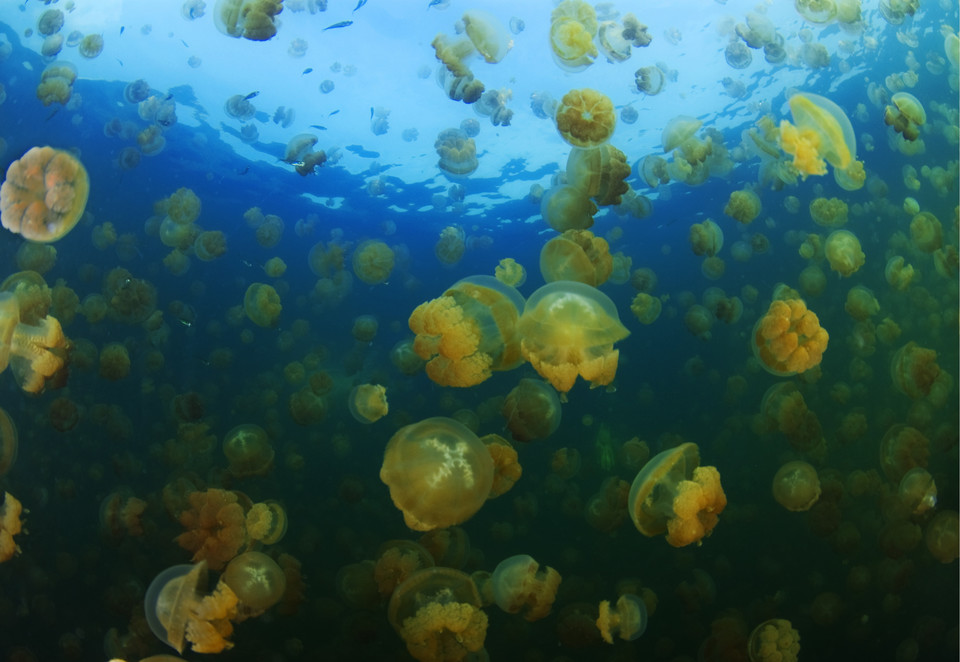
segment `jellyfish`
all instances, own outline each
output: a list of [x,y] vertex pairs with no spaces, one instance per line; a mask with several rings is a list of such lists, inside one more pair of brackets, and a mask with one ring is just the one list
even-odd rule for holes
[[711,533],[726,505],[726,497],[721,486],[719,473],[715,467],[699,466],[699,450],[696,444],[687,442],[654,456],[641,470],[633,481],[628,498],[628,507],[635,526],[645,536],[651,537],[667,532],[667,543],[675,547],[681,547],[701,540]]
[[440,297],[420,305],[410,314],[409,327],[416,335],[413,348],[419,356],[428,362],[425,370],[432,380],[441,385],[465,387],[476,385],[490,377],[492,372],[514,369],[521,361],[517,325],[524,300],[518,291],[490,276],[473,276],[457,282]]
[[612,348],[614,343],[628,336],[630,332],[621,324],[615,305],[605,294],[586,284],[570,281],[555,281],[536,290],[527,301],[517,327],[523,357],[530,362],[536,371],[562,393],[569,391],[579,375],[595,386],[604,386],[611,383],[615,377],[620,351]]
[[2,503],[0,503],[0,563],[7,561],[21,551],[15,541],[14,537],[22,532],[22,523],[20,516],[23,511],[21,502],[8,492],[4,492]]
[[900,91],[894,94],[890,100],[892,105],[886,105],[884,115],[884,121],[886,125],[890,126],[907,141],[916,141],[919,137],[920,127],[926,123],[926,113],[920,101],[910,93]]
[[727,203],[724,208],[724,214],[745,225],[750,223],[758,217],[761,211],[761,202],[757,194],[748,188],[743,190],[733,191],[730,195]]
[[501,22],[491,14],[485,11],[473,9],[467,11],[463,14],[462,19],[466,33],[473,45],[488,63],[499,63],[514,44]]
[[244,508],[238,501],[237,493],[219,489],[190,492],[187,497],[188,506],[177,516],[185,531],[174,540],[184,549],[193,553],[193,562],[204,561],[214,570],[220,570],[232,559],[245,548],[248,543]]
[[37,31],[40,35],[47,36],[53,35],[57,33],[62,29],[64,22],[64,15],[62,11],[58,9],[48,9],[41,14],[37,23]]
[[901,424],[894,424],[883,435],[880,444],[879,458],[881,467],[888,479],[895,484],[899,484],[903,477],[912,469],[918,467],[925,469],[928,465],[929,453],[929,441],[920,431],[913,427]]
[[549,614],[562,578],[556,570],[548,566],[541,569],[539,563],[529,555],[515,555],[500,562],[493,572],[490,580],[494,601],[506,613],[521,613],[526,620],[532,622],[544,618]]
[[104,43],[102,35],[98,34],[89,34],[82,39],[78,45],[78,52],[84,57],[90,59],[96,58],[102,51]]
[[540,270],[545,282],[564,281],[574,281],[597,287],[606,282],[612,273],[613,262],[607,241],[603,238],[594,236],[589,230],[568,230],[546,242],[541,250],[540,259]]
[[274,452],[266,432],[260,426],[253,424],[242,424],[232,428],[224,437],[223,444],[223,452],[228,461],[228,470],[234,477],[261,476],[267,474],[273,466]]
[[238,600],[236,620],[241,620],[259,615],[280,601],[286,587],[285,575],[278,564],[272,558],[261,552],[255,551],[247,551],[231,560],[225,569],[220,581],[230,588]]
[[487,499],[492,499],[501,496],[510,490],[522,475],[522,469],[517,451],[509,441],[496,434],[489,434],[480,438],[485,445],[491,457],[494,467],[494,475],[490,493]]
[[348,402],[349,410],[354,419],[363,424],[370,424],[380,419],[388,413],[388,405],[386,395],[386,388],[380,385],[363,384],[355,387],[348,396]]
[[631,311],[634,315],[642,324],[649,325],[656,321],[660,316],[662,309],[662,303],[659,298],[654,297],[647,293],[638,291],[631,303]]
[[597,13],[592,6],[581,0],[564,0],[551,12],[551,23],[549,32],[552,56],[559,67],[569,72],[581,71],[592,64],[598,53],[593,41],[598,29]]
[[282,308],[279,296],[274,288],[268,284],[258,283],[253,283],[246,290],[243,307],[248,318],[259,326],[266,328],[275,327],[279,322],[279,318]]
[[846,224],[848,217],[848,205],[842,200],[838,198],[829,198],[819,197],[810,202],[809,208],[810,216],[816,224],[822,227],[834,229],[841,227]]
[[67,152],[48,147],[33,147],[18,160],[12,162],[0,187],[0,221],[5,228],[34,242],[53,242],[59,240],[72,230],[84,212],[89,192],[89,179],[85,169],[78,159]]
[[360,244],[354,252],[352,258],[353,273],[363,282],[370,285],[385,283],[389,278],[394,268],[395,258],[394,253],[387,244],[379,240],[366,240]]
[[909,227],[911,240],[916,247],[923,252],[928,253],[932,253],[941,248],[943,242],[942,235],[943,237],[942,225],[939,219],[929,212],[922,211],[913,216]]
[[555,119],[558,131],[565,141],[575,147],[595,147],[607,141],[613,133],[616,123],[616,114],[613,104],[607,96],[593,89],[584,88],[572,90],[566,93],[557,108]]
[[925,533],[925,542],[928,550],[932,556],[942,563],[947,564],[957,560],[960,554],[960,516],[955,510],[942,510],[935,515],[927,525]]
[[662,91],[664,84],[664,76],[662,71],[656,65],[638,68],[635,73],[635,83],[637,90],[649,96],[653,96],[658,94]]
[[902,505],[906,507],[912,515],[922,515],[937,505],[937,486],[932,476],[925,468],[917,466],[912,468],[903,475],[898,486],[898,497]]
[[701,255],[714,256],[719,252],[723,245],[724,236],[722,231],[718,225],[710,219],[707,219],[701,223],[696,223],[691,226],[689,234],[689,240],[692,250],[695,255]]
[[131,362],[126,346],[118,342],[109,343],[103,347],[100,353],[99,366],[99,373],[101,377],[110,381],[116,381],[125,377],[129,374]]
[[406,525],[412,529],[424,532],[465,522],[479,510],[489,495],[493,480],[493,462],[482,441],[465,426],[450,418],[434,417],[404,427],[397,431],[387,443],[379,478],[389,487],[392,502],[403,514]]
[[[800,636],[789,620],[774,618],[763,622],[754,629],[749,638],[747,646],[750,662],[798,662],[800,649]],[[811,4],[804,0],[807,5]]]
[[17,295],[8,291],[0,293],[0,373],[10,366],[18,385],[26,392],[39,393],[44,389],[48,381],[65,366],[64,358],[68,342],[57,319],[48,315],[38,319],[36,325],[22,321],[23,314]]
[[[678,115],[671,119],[665,126],[662,132],[661,140],[664,152],[670,152],[684,144],[693,137],[702,125],[702,121],[692,117],[684,115]],[[661,183],[666,183],[661,179]]]
[[440,567],[416,570],[394,590],[388,605],[388,621],[397,633],[405,641],[409,654],[421,662],[435,662],[439,660],[460,660],[483,649],[488,622],[486,614],[480,609],[481,601],[477,588],[470,576],[458,570]]
[[788,102],[795,125],[786,120],[781,120],[779,137],[781,149],[793,156],[793,165],[804,179],[809,175],[821,175],[826,173],[826,161],[837,171],[848,173],[856,166],[856,141],[850,120],[839,106],[827,98],[808,93],[799,93],[790,97]]
[[598,610],[599,614],[596,623],[603,639],[609,644],[613,644],[613,635],[615,634],[625,641],[632,641],[643,635],[647,626],[648,618],[648,612],[645,602],[636,595],[628,593],[620,596],[617,601],[615,608],[611,609],[611,603],[605,600],[600,602]]
[[255,41],[265,41],[271,39],[276,33],[276,15],[282,11],[282,0],[217,0],[214,10],[214,24],[221,33],[234,38],[243,38]]
[[513,287],[519,287],[526,281],[526,272],[523,266],[515,261],[513,258],[503,258],[495,268],[495,277],[503,284]]
[[222,231],[206,231],[199,234],[193,244],[194,252],[198,259],[205,261],[211,261],[225,254],[227,250],[226,237]]
[[758,320],[754,327],[751,345],[755,356],[766,371],[778,376],[788,376],[806,371],[818,365],[827,346],[829,335],[820,326],[818,317],[799,298],[786,300],[775,300],[771,303],[767,313]]
[[438,166],[448,177],[458,179],[466,176],[475,171],[478,166],[475,141],[460,129],[449,128],[440,132],[435,142],[435,148],[440,158]]
[[561,418],[561,407],[559,398],[555,390],[542,381],[524,378],[507,395],[501,407],[501,413],[506,420],[506,425],[515,440],[523,442],[547,438],[554,433],[559,426]]
[[639,117],[639,112],[631,105],[622,107],[620,114],[620,119],[626,124],[631,125],[635,123]]
[[623,152],[607,142],[597,147],[586,149],[574,147],[568,157],[566,169],[569,184],[580,189],[600,206],[621,204],[622,195],[628,191],[629,186],[624,180],[630,175],[631,169]]
[[586,191],[580,187],[569,185],[553,187],[541,196],[540,204],[542,216],[552,228],[560,232],[568,230],[585,230],[593,225],[593,217],[597,210],[597,206]]
[[937,363],[937,353],[934,349],[923,348],[912,340],[902,347],[893,355],[890,365],[891,378],[897,390],[915,400],[928,396],[936,383],[943,378],[941,369]]
[[[514,113],[511,109],[507,108],[506,104],[512,97],[512,91],[505,88],[498,90],[488,90],[484,92],[473,106],[474,111],[479,115],[489,117],[493,126],[509,126]],[[462,122],[461,127],[469,136],[471,132],[465,129]],[[473,135],[479,132],[478,127]]]
[[855,320],[860,321],[864,321],[877,314],[880,309],[879,303],[871,290],[861,285],[856,285],[848,291],[844,309]]
[[791,461],[781,466],[774,477],[772,490],[775,500],[786,509],[795,512],[807,511],[819,500],[821,492],[820,482],[816,469],[807,462],[799,461]]
[[862,250],[859,240],[855,234],[845,230],[834,230],[827,238],[825,246],[825,254],[832,270],[847,278],[861,268],[865,261],[865,255]]
[[752,55],[748,47],[742,41],[731,41],[724,50],[724,56],[728,65],[735,69],[746,69],[752,63]]

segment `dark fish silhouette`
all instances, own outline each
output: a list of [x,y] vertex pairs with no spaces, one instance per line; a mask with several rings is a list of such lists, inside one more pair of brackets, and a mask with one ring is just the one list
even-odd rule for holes
[[323,29],[323,31],[347,27],[353,24],[353,21],[349,20],[345,20],[331,25]]
[[259,91],[254,91],[244,96],[244,100],[249,100],[259,95]]
[[305,69],[304,69],[301,75],[305,75],[313,72],[313,68],[309,67]]
[[314,124],[309,126],[312,128],[315,128],[321,130],[327,130],[326,127],[319,125]]
[[330,112],[328,116],[332,116],[337,114],[341,111],[338,109],[331,112]]
[[185,40],[181,39],[181,42],[184,46],[189,48],[189,46]]
[[356,11],[362,7],[367,3],[367,0],[359,0],[358,3],[353,11],[355,12]]
[[121,26],[119,34],[122,35],[125,29],[125,26]]

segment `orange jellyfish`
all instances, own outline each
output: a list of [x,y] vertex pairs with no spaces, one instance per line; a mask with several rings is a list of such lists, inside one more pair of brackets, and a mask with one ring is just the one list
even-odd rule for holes
[[920,127],[926,123],[926,114],[922,104],[914,95],[902,91],[893,94],[890,100],[892,104],[886,106],[884,110],[884,123],[892,127],[898,133],[902,134],[903,138],[908,141],[916,141],[919,137]]
[[492,276],[471,276],[456,283],[439,298],[419,305],[411,314],[408,327],[416,334],[414,349],[419,356],[427,361],[426,372],[433,381],[444,386],[469,387],[480,383],[490,377],[493,371],[513,370],[522,360],[520,354],[520,341],[516,327],[524,300],[515,288],[505,285]]
[[221,569],[247,545],[248,539],[246,532],[244,509],[234,492],[218,489],[190,492],[188,498],[190,506],[179,514],[179,520],[185,531],[176,538],[176,542],[183,548],[194,553],[193,560],[198,561],[206,560],[212,569],[217,570]]
[[461,660],[483,648],[488,622],[487,616],[481,609],[481,600],[476,586],[470,576],[458,570],[440,567],[417,570],[393,591],[388,607],[388,619],[392,627],[405,642],[409,653],[420,662],[439,662]]
[[85,169],[78,159],[67,152],[49,147],[33,147],[18,160],[13,161],[8,168],[4,182],[0,186],[0,223],[11,232],[19,233],[26,239],[37,242],[53,242],[59,240],[72,230],[84,212],[89,192],[89,179]]
[[561,577],[556,570],[548,566],[541,569],[539,563],[529,555],[516,555],[499,562],[490,579],[494,602],[506,613],[521,613],[526,620],[531,622],[542,619],[548,615],[555,600]]
[[622,594],[617,601],[615,608],[611,609],[611,603],[605,600],[600,602],[598,610],[599,614],[596,623],[604,640],[609,644],[613,644],[613,635],[616,634],[625,641],[632,641],[643,635],[647,626],[648,618],[648,611],[644,600],[633,594]]
[[494,475],[491,490],[487,498],[491,499],[501,496],[510,490],[522,475],[522,468],[518,460],[518,454],[515,448],[506,439],[495,434],[489,434],[480,438],[486,446],[494,465]]
[[513,287],[519,287],[526,281],[526,271],[522,265],[518,263],[512,258],[503,258],[495,268],[495,277],[504,284]]
[[896,351],[891,360],[890,367],[891,378],[896,389],[914,400],[922,398],[930,394],[934,385],[941,377],[941,368],[936,362],[937,354],[935,350],[922,347],[911,341]]
[[604,238],[595,236],[588,230],[566,230],[562,234],[551,239],[541,248],[540,259],[540,272],[547,283],[558,281],[575,281],[595,287],[600,286],[609,279],[613,270],[613,259],[609,252],[609,244]]
[[348,404],[349,410],[354,419],[363,424],[370,424],[380,419],[388,413],[388,404],[386,396],[386,389],[383,385],[363,384],[355,387],[348,397]]
[[796,512],[807,511],[818,501],[821,493],[820,481],[816,469],[807,462],[799,461],[790,461],[781,466],[774,477],[772,490],[774,497],[778,503],[788,510]]
[[555,119],[558,131],[564,140],[575,147],[595,147],[607,141],[613,133],[616,123],[616,113],[610,98],[594,89],[584,88],[569,91],[564,96],[558,106]]
[[273,500],[260,503],[253,504],[247,512],[245,518],[245,528],[250,539],[266,545],[271,545],[280,541],[284,536],[287,530],[287,514],[281,505]]
[[687,442],[654,456],[640,471],[633,482],[628,498],[628,507],[635,527],[648,538],[667,532],[667,543],[675,547],[681,547],[695,542],[699,544],[703,538],[711,533],[727,503],[720,481],[720,475],[715,467],[699,466],[699,450],[696,444]]
[[797,662],[800,650],[800,635],[788,620],[775,618],[766,621],[757,626],[750,635],[747,646],[750,662]]
[[561,416],[561,405],[558,395],[552,387],[542,381],[524,378],[520,380],[519,384],[508,393],[501,408],[501,413],[506,420],[506,425],[515,440],[522,442],[548,438],[559,427]]
[[620,351],[613,349],[613,344],[629,335],[629,331],[621,323],[614,303],[602,292],[585,284],[571,281],[557,281],[546,285],[535,291],[527,301],[517,327],[520,338],[521,352],[539,374],[563,394],[571,389],[578,375],[597,386],[609,385],[615,378]]
[[274,0],[219,0],[214,9],[214,23],[218,31],[228,36],[256,41],[265,41],[271,39],[277,32],[276,17],[283,9],[282,1]]
[[8,492],[3,492],[3,500],[0,504],[0,563],[7,561],[21,550],[14,540],[14,537],[22,532],[22,523],[20,517],[23,511],[22,503]]
[[16,380],[23,390],[32,393],[38,393],[43,390],[48,380],[64,367],[65,362],[62,356],[68,344],[59,322],[53,316],[45,316],[34,325],[21,322],[21,311],[17,295],[7,292],[0,292],[0,373],[10,366]]
[[434,417],[404,427],[397,431],[386,445],[379,478],[389,487],[393,504],[403,512],[405,522],[410,529],[424,531],[451,526],[466,521],[478,511],[490,494],[494,472],[493,461],[482,441],[465,426],[450,418]]
[[818,95],[807,93],[798,93],[789,98],[788,102],[795,125],[784,119],[780,124],[780,147],[793,157],[793,165],[804,179],[809,175],[822,175],[826,173],[826,161],[839,171],[847,171],[856,160],[856,140],[850,120],[839,106],[828,99]]
[[602,206],[620,204],[629,187],[625,180],[631,174],[631,168],[626,162],[625,154],[607,142],[599,146],[587,149],[573,147],[568,157],[566,168],[568,182],[579,189]]
[[578,72],[590,66],[599,53],[593,41],[598,29],[597,13],[592,6],[582,0],[564,0],[552,11],[549,35],[553,59],[559,67],[568,72]]
[[772,374],[779,376],[788,376],[806,371],[820,364],[829,339],[827,332],[820,327],[818,316],[807,309],[805,304],[801,299],[774,300],[765,315],[759,319],[753,329],[751,345],[755,356],[763,367]]
[[394,253],[386,243],[378,240],[368,240],[361,243],[354,252],[352,259],[353,272],[363,282],[372,285],[384,283],[389,279],[394,267],[395,258]]
[[389,598],[398,585],[402,584],[413,572],[422,569],[434,567],[435,561],[428,551],[421,545],[415,542],[407,540],[391,540],[382,544],[374,568],[374,577],[378,587],[380,595],[384,598]]
[[860,242],[856,235],[846,230],[834,230],[827,238],[825,246],[825,254],[831,268],[842,276],[847,277],[858,271],[865,261],[865,255],[862,250]]

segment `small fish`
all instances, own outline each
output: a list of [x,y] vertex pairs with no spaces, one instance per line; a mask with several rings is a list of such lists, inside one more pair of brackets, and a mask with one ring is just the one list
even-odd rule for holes
[[367,3],[367,0],[359,0],[358,3],[353,11],[355,12],[356,11],[362,7]]
[[189,48],[189,46],[185,40],[181,39],[181,43],[186,47]]
[[183,326],[190,327],[192,326],[192,322],[184,319],[178,319],[178,320]]
[[244,259],[241,259],[241,263],[246,267],[251,268],[254,266],[253,263],[248,260]]
[[313,68],[311,67],[307,67],[309,68],[304,69],[301,75],[305,75],[313,72]]
[[250,169],[250,166],[246,166],[241,171],[240,170],[238,174],[242,176],[248,173]]
[[338,109],[331,112],[330,112],[328,116],[332,116],[337,114],[341,111]]
[[46,117],[45,121],[48,121],[54,117],[60,110],[60,106],[58,106]]
[[428,6],[428,10],[433,7],[443,5],[441,6],[445,7],[447,3],[447,0],[431,0]]
[[323,31],[333,29],[344,28],[349,26],[353,24],[353,21],[349,20],[345,20],[331,25],[323,29]]
[[119,58],[115,58],[121,66],[123,66],[123,62]]
[[370,118],[373,119],[374,115],[374,107],[371,107],[370,110]]
[[315,128],[321,130],[327,130],[326,127],[320,125],[314,124],[310,125],[311,128]]
[[244,100],[249,100],[254,98],[258,96],[260,92],[258,91],[254,91],[244,96]]
[[122,35],[125,29],[125,26],[121,26],[119,34]]
[[173,99],[173,95],[174,94],[170,93],[164,98],[164,101],[167,101]]

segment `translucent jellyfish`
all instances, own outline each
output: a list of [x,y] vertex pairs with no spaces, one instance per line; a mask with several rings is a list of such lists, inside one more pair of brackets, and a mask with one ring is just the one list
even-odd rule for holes
[[712,256],[717,254],[721,249],[723,245],[724,237],[722,230],[715,222],[710,219],[706,219],[701,223],[695,223],[690,227],[689,236],[689,240],[692,250],[695,255],[703,255]]
[[914,467],[926,468],[929,460],[929,441],[918,429],[902,424],[895,424],[886,431],[880,442],[879,459],[883,472],[892,483],[899,484],[903,477]]
[[420,662],[435,662],[439,660],[462,660],[483,649],[487,627],[487,617],[481,609],[481,600],[476,586],[470,576],[458,570],[442,567],[417,570],[395,589],[388,605],[388,619],[392,627],[405,642],[409,653]]
[[720,483],[720,475],[715,467],[699,466],[699,450],[696,444],[684,443],[676,447],[664,451],[650,459],[637,475],[632,484],[628,498],[628,509],[636,528],[646,536],[651,537],[667,532],[667,543],[677,548],[699,541],[711,533],[726,505],[726,498]]
[[939,219],[929,212],[921,211],[911,219],[910,228],[910,236],[913,243],[918,249],[926,253],[932,253],[941,247],[943,243],[943,236],[942,225]]
[[493,572],[490,581],[494,602],[506,613],[521,613],[526,620],[532,622],[546,617],[550,613],[561,579],[560,573],[548,566],[541,569],[539,563],[529,555],[515,555],[500,562]]
[[636,595],[628,593],[620,596],[612,609],[609,601],[601,601],[598,608],[598,616],[596,624],[604,640],[609,644],[613,644],[613,638],[615,634],[620,638],[626,641],[632,641],[642,636],[646,629],[648,620],[648,612],[645,602]]
[[630,175],[631,169],[627,164],[625,154],[607,142],[597,147],[586,149],[576,147],[570,150],[566,167],[567,179],[570,185],[580,188],[599,205],[615,205],[620,204],[622,196],[630,188],[625,179]]
[[593,41],[599,27],[595,9],[583,0],[564,0],[552,11],[549,35],[552,55],[558,66],[568,72],[581,71],[592,64],[598,53]]
[[561,416],[561,405],[556,390],[539,380],[523,379],[507,395],[501,407],[501,413],[506,420],[506,424],[514,440],[524,442],[548,438],[559,427]]
[[761,202],[757,194],[748,188],[732,192],[723,210],[726,215],[743,224],[749,224],[758,217],[762,209]]
[[490,276],[473,276],[457,282],[440,297],[420,305],[410,314],[409,327],[417,336],[414,342],[414,351],[427,362],[426,370],[431,379],[441,385],[466,387],[478,384],[490,377],[492,372],[514,369],[521,361],[517,325],[523,300],[519,292]]
[[473,9],[465,12],[462,18],[466,33],[473,45],[488,63],[499,63],[513,46],[513,42],[503,25],[496,17],[485,11]]
[[102,35],[98,34],[90,34],[83,38],[78,45],[78,52],[84,57],[90,59],[96,58],[102,51],[104,43]]
[[435,142],[435,148],[440,158],[438,166],[448,177],[461,178],[475,171],[478,166],[476,147],[473,139],[460,129],[450,128],[440,132]]
[[402,139],[406,142],[413,142],[417,140],[419,136],[419,131],[415,128],[408,128],[403,131],[401,135]]
[[[484,116],[489,118],[493,126],[509,126],[513,116],[513,111],[506,106],[507,102],[512,98],[512,91],[506,88],[502,88],[498,90],[488,90],[484,92],[473,106],[474,111],[479,115]],[[463,128],[463,122],[460,127]]]
[[944,378],[941,374],[941,368],[936,362],[937,354],[935,350],[922,347],[911,341],[896,351],[891,360],[890,367],[891,378],[897,390],[915,400],[928,396],[936,383]]
[[237,478],[266,475],[272,469],[275,452],[265,430],[256,424],[242,424],[234,427],[225,434],[223,441],[223,452],[228,462],[228,471]]
[[807,309],[805,303],[798,299],[772,301],[766,314],[759,319],[754,327],[751,345],[755,356],[766,371],[778,376],[787,376],[803,372],[819,364],[826,349],[829,337],[826,331],[820,327],[819,320],[815,313]]
[[599,23],[598,32],[596,41],[607,60],[612,63],[627,61],[631,55],[631,43],[624,36],[624,26],[612,20],[606,20]]
[[770,619],[757,626],[750,635],[747,646],[750,662],[798,662],[800,649],[800,635],[793,627],[790,621],[783,619]]
[[462,257],[466,248],[465,242],[466,238],[463,229],[457,226],[447,226],[441,232],[437,242],[434,248],[434,254],[441,263],[445,265],[452,265],[457,263]]
[[639,117],[639,112],[631,104],[622,108],[620,114],[620,120],[629,125],[635,123]]
[[629,332],[621,323],[614,303],[604,294],[589,285],[571,281],[559,281],[545,285],[535,291],[526,302],[518,327],[523,357],[561,393],[569,392],[579,375],[595,386],[604,386],[612,382],[616,374],[619,351],[612,348],[614,343],[628,336]]
[[228,98],[224,105],[224,112],[231,117],[240,121],[247,121],[253,118],[256,113],[256,108],[248,99],[249,95],[235,94]]
[[545,282],[566,281],[574,281],[597,287],[608,281],[613,269],[613,262],[608,243],[604,238],[595,236],[588,230],[568,230],[551,239],[542,247],[540,255],[540,270]]
[[819,500],[821,492],[820,482],[816,469],[807,462],[799,461],[790,461],[781,466],[774,477],[772,490],[775,500],[786,509],[795,512],[807,511]]
[[651,96],[659,94],[662,90],[665,82],[663,73],[656,65],[638,68],[635,72],[635,84],[638,91]]
[[254,283],[247,288],[244,298],[244,310],[248,318],[259,326],[267,328],[275,327],[278,323],[282,307],[279,296],[274,288],[268,284]]
[[880,309],[879,303],[871,290],[861,285],[857,285],[849,290],[847,296],[844,308],[847,313],[854,319],[858,321],[864,321],[877,314]]
[[213,13],[215,26],[221,33],[234,38],[243,38],[255,41],[267,41],[276,34],[276,17],[283,9],[282,3],[275,0],[217,0]]
[[651,324],[657,320],[661,314],[662,306],[660,299],[652,296],[644,292],[638,292],[631,303],[631,311],[637,319],[643,324],[647,325]]
[[518,263],[512,258],[503,258],[495,268],[494,274],[498,281],[506,285],[513,287],[520,287],[526,281],[526,271],[522,265]]
[[927,548],[931,555],[940,562],[946,564],[956,561],[960,555],[960,514],[954,510],[942,510],[935,515],[927,525],[924,538]]
[[884,122],[889,126],[893,127],[896,132],[901,134],[905,140],[912,141],[919,139],[920,126],[924,125],[926,121],[926,113],[920,101],[912,95],[906,92],[897,92],[891,98],[891,105],[886,106],[884,114]]
[[752,63],[752,55],[748,47],[742,41],[731,41],[724,50],[724,56],[728,65],[735,69],[745,69]]
[[195,20],[202,17],[204,15],[206,4],[203,0],[185,0],[181,8],[181,16],[187,20]]
[[10,367],[18,384],[25,392],[40,393],[44,388],[47,381],[63,368],[67,340],[57,319],[47,315],[35,320],[22,321],[22,313],[17,294],[6,291],[0,293],[0,373]]
[[237,616],[239,620],[259,615],[280,601],[286,587],[286,579],[283,571],[273,559],[262,552],[248,551],[231,560],[225,569],[220,581],[231,589],[239,602],[237,606]]
[[693,137],[702,125],[702,121],[692,117],[684,115],[678,115],[671,119],[664,127],[661,138],[664,152],[670,152],[684,144],[685,142]]
[[59,240],[72,230],[84,212],[89,192],[89,180],[86,170],[77,158],[67,152],[48,147],[33,147],[18,160],[13,161],[8,168],[5,179],[0,187],[0,223],[11,232],[18,233],[28,240],[38,242],[53,242]]
[[793,156],[793,165],[804,178],[809,175],[821,175],[826,173],[826,162],[830,163],[836,170],[846,172],[856,165],[856,139],[849,119],[840,107],[830,100],[816,94],[800,93],[790,97],[788,102],[795,125],[784,119],[780,124],[780,144],[782,149]]
[[612,103],[607,96],[593,89],[584,88],[572,90],[565,94],[557,109],[555,118],[558,131],[564,140],[575,147],[595,147],[607,141],[613,133],[616,125],[616,113]]
[[865,255],[862,250],[859,240],[853,233],[845,230],[835,230],[827,238],[825,246],[825,254],[832,270],[847,278],[861,268],[865,261]]
[[541,214],[546,222],[554,229],[560,232],[571,230],[585,230],[593,225],[593,217],[597,211],[597,207],[586,191],[579,187],[570,185],[554,186],[541,196],[540,202]]
[[124,90],[124,97],[127,102],[133,104],[138,104],[147,99],[150,95],[151,89],[149,83],[143,79],[137,79],[126,86]]
[[810,202],[809,211],[812,219],[819,226],[833,229],[841,227],[846,224],[848,217],[848,205],[842,200],[838,198],[829,198],[819,197]]
[[366,240],[357,247],[353,254],[352,259],[353,272],[362,282],[373,285],[384,283],[388,280],[394,268],[395,258],[393,250],[385,243],[379,240]]
[[913,467],[902,476],[898,488],[898,496],[901,503],[909,510],[912,515],[922,515],[937,505],[937,486],[931,474],[922,467]]
[[64,22],[64,15],[62,11],[58,9],[48,9],[41,14],[37,23],[37,31],[40,35],[49,36],[59,32],[63,26]]
[[389,487],[392,502],[403,514],[406,526],[419,531],[428,531],[461,523],[472,517],[482,506],[489,495],[493,480],[493,462],[485,446],[476,435],[463,425],[449,418],[433,417],[404,427],[397,431],[387,443],[379,478]]
[[388,406],[385,387],[381,385],[363,384],[355,386],[348,397],[348,404],[349,410],[354,419],[363,424],[370,424],[380,419],[388,413]]

